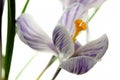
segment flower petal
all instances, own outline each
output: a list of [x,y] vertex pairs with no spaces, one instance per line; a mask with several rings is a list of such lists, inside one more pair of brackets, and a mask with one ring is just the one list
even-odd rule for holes
[[87,72],[95,65],[96,61],[95,59],[90,57],[84,56],[78,56],[80,57],[75,57],[68,59],[68,60],[61,63],[60,67],[68,71],[69,72],[77,74],[83,74]]
[[17,23],[17,31],[18,35],[22,41],[28,45],[32,48],[36,50],[45,50],[54,51],[55,52],[56,51],[51,39],[50,39],[46,33],[40,29],[39,25],[37,25],[31,16],[27,14],[22,14],[17,20],[16,25]]
[[75,33],[75,28],[74,23],[76,19],[83,19],[81,20],[86,21],[88,17],[88,12],[87,11],[82,4],[76,3],[70,6],[68,7],[70,8],[67,8],[60,19],[58,23],[58,25],[62,25],[66,27],[68,31],[69,33],[70,31],[70,35],[73,35],[74,31]]
[[98,7],[102,5],[106,0],[61,0],[63,5],[64,9],[70,6],[71,4],[76,3],[80,3],[84,5],[87,9],[95,7]]
[[80,48],[77,52],[78,55],[83,56],[83,55],[86,56],[93,57],[97,59],[97,60],[101,58],[105,53],[108,47],[108,39],[106,35],[104,35],[98,39],[93,41],[86,44],[85,46],[81,47]]
[[74,45],[72,41],[72,39],[69,35],[66,29],[65,28],[65,27],[59,25],[54,29],[53,34],[53,40],[54,44],[56,47],[59,53],[59,57],[60,61],[62,61],[66,59],[67,59],[73,55],[74,51]]
[[82,45],[77,41],[76,40],[74,47],[75,45],[75,51],[77,51]]

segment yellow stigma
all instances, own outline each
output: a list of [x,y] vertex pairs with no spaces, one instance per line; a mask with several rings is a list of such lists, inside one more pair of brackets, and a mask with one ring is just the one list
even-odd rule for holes
[[75,31],[72,37],[73,42],[77,41],[76,40],[76,38],[80,31],[85,30],[86,30],[86,23],[83,21],[79,19],[77,19],[77,21],[76,19],[74,23],[75,25]]

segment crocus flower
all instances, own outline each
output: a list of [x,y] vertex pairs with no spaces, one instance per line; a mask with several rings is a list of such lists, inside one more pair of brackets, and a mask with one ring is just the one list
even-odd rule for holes
[[93,8],[93,7],[97,7],[101,6],[104,2],[105,1],[107,0],[61,0],[61,1],[63,5],[64,10],[65,9],[69,6],[74,3],[79,3],[84,5],[86,9]]
[[82,46],[76,42],[71,37],[69,33],[66,29],[66,28],[61,25],[57,25],[54,30],[53,33],[53,37],[51,40],[47,35],[47,34],[40,29],[38,27],[34,22],[32,18],[28,15],[26,14],[22,14],[17,20],[18,31],[20,39],[26,43],[27,44],[34,49],[41,51],[42,50],[46,50],[53,51],[60,61],[60,67],[72,73],[78,74],[82,74],[90,70],[96,63],[104,54],[105,53],[108,46],[108,40],[106,35],[104,35],[100,38],[94,41],[88,43],[84,46]]
[[87,24],[82,20],[84,13],[86,13],[86,12],[83,7],[79,4],[75,4],[70,7],[71,8],[66,9],[66,10],[61,18],[58,23],[53,32],[52,40],[37,24],[36,24],[31,16],[27,14],[22,14],[17,20],[17,31],[18,35],[23,42],[28,45],[32,48],[39,51],[52,51],[58,58],[60,62],[60,66],[59,67],[64,69],[72,73],[78,74],[82,74],[87,72],[96,64],[98,60],[102,58],[107,49],[108,45],[108,39],[106,35],[104,35],[98,39],[90,42],[83,46],[78,42],[76,38],[81,31],[86,29]]

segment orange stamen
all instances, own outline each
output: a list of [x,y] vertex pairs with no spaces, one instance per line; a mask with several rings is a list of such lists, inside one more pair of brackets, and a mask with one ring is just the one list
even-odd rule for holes
[[82,30],[86,30],[86,23],[84,21],[77,19],[77,21],[76,19],[74,23],[75,25],[75,30],[76,28],[75,32],[72,37],[74,43],[76,40],[76,38],[80,31],[81,33]]

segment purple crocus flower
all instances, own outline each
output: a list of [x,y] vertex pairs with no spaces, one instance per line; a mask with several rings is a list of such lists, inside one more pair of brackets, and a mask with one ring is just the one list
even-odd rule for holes
[[64,10],[65,9],[69,6],[74,3],[79,3],[84,5],[86,9],[93,8],[94,7],[98,7],[102,5],[106,0],[61,0],[61,1],[63,5]]
[[[37,24],[36,24],[31,16],[27,14],[22,14],[17,20],[17,31],[18,35],[23,42],[28,45],[32,48],[39,51],[43,51],[47,50],[48,51],[52,51],[58,58],[60,62],[60,66],[59,67],[64,69],[72,73],[78,74],[82,74],[87,72],[96,64],[98,60],[102,58],[108,47],[108,39],[106,35],[104,35],[98,39],[90,42],[83,46],[76,40],[76,38],[79,32],[86,29],[86,24],[83,20],[79,20],[83,18],[83,11],[85,14],[86,10],[85,12],[84,10],[80,4],[76,4],[74,5],[73,5],[65,11],[62,17],[59,21],[53,32],[52,40]],[[75,16],[79,14],[81,14],[81,16]],[[70,12],[68,17],[68,11]],[[70,26],[74,24],[74,26]],[[71,27],[75,27],[74,29]],[[71,15],[73,16],[70,16]],[[67,19],[68,18],[70,19]]]

